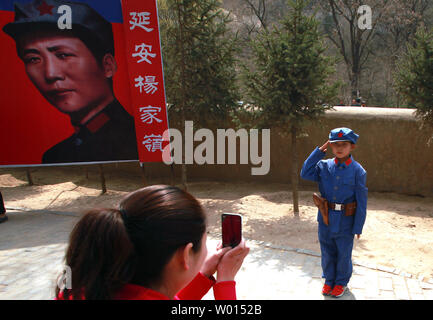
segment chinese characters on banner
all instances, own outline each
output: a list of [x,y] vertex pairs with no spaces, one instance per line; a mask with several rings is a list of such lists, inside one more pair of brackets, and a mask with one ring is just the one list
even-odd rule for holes
[[162,162],[162,152],[167,142],[163,142],[163,133],[168,127],[163,74],[162,58],[161,51],[156,0],[122,0],[122,8],[126,46],[126,51],[132,106],[134,111],[138,150],[140,162]]

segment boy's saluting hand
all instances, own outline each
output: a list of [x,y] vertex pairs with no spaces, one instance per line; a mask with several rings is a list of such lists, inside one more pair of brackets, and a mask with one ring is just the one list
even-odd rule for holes
[[320,147],[319,150],[326,153],[327,151],[328,146],[329,148],[330,143],[329,139],[325,144]]

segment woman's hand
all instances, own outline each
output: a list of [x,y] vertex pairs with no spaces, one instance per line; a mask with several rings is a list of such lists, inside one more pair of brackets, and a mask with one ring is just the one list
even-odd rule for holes
[[239,245],[232,249],[232,248],[228,247],[229,251],[226,252],[222,257],[217,267],[217,282],[226,281],[233,281],[237,273],[241,267],[245,257],[248,255],[250,249],[246,245],[245,241],[243,240]]
[[209,278],[217,271],[217,267],[223,255],[231,249],[230,247],[222,248],[222,246],[221,242],[219,242],[216,249],[216,252],[213,253],[207,256],[205,260],[201,269],[201,273],[202,273]]

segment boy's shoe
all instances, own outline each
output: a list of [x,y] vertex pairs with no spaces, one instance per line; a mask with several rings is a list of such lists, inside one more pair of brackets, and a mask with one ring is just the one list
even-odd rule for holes
[[346,290],[346,286],[336,285],[333,289],[331,293],[331,297],[332,296],[336,298],[340,298],[339,297],[343,296]]
[[327,296],[329,296],[331,294],[332,288],[332,287],[326,284],[325,283],[322,289],[322,295]]

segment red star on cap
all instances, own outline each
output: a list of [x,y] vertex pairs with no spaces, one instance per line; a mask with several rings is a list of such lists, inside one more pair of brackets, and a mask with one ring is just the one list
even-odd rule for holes
[[40,16],[47,14],[52,15],[52,9],[55,7],[51,5],[48,5],[44,0],[38,8],[37,6],[37,10],[40,12]]
[[341,131],[339,134],[338,132],[338,137],[340,137],[340,139],[343,135],[343,133]]

